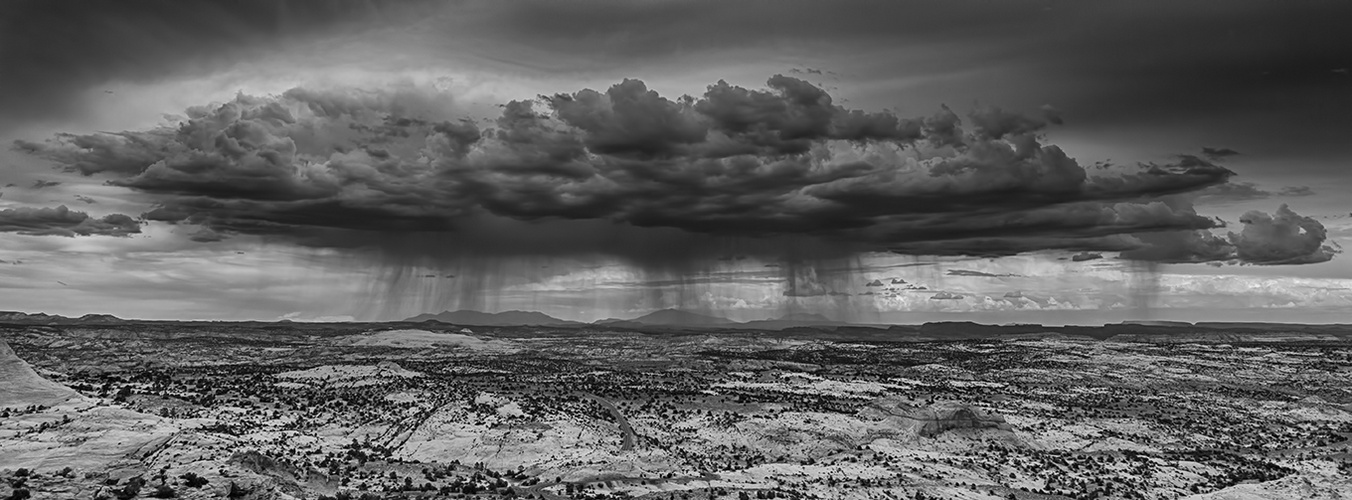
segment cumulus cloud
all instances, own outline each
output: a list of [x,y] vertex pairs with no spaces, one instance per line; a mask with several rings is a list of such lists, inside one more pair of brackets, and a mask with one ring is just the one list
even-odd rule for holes
[[428,247],[430,253],[491,244],[493,251],[534,252],[563,244],[571,252],[688,255],[691,246],[728,238],[761,240],[749,253],[805,254],[881,250],[913,254],[1005,255],[1035,250],[1122,251],[1165,260],[1208,260],[1213,254],[1178,254],[1206,246],[1172,245],[1168,251],[1151,249],[1159,232],[1208,230],[1221,223],[1168,196],[1220,186],[1234,174],[1206,156],[1182,155],[1172,161],[1089,172],[1041,135],[1055,118],[1027,116],[988,106],[962,116],[947,107],[925,118],[843,108],[821,87],[779,74],[758,90],[716,82],[701,96],[664,97],[637,80],[623,80],[604,91],[586,90],[503,104],[501,115],[485,126],[455,116],[450,97],[419,89],[384,91],[294,89],[277,96],[240,96],[223,104],[191,108],[183,122],[154,129],[106,134],[60,135],[43,142],[18,141],[14,148],[48,159],[73,172],[111,177],[108,183],[149,195],[158,206],[144,214],[146,220],[203,227],[203,242],[239,234],[286,236],[312,245]]
[[1324,244],[1327,236],[1324,226],[1312,217],[1298,215],[1284,204],[1272,215],[1257,211],[1249,211],[1240,220],[1245,226],[1238,234],[1230,233],[1229,238],[1235,248],[1235,256],[1244,262],[1267,265],[1316,263],[1331,260],[1340,250]]
[[64,236],[68,237],[97,235],[126,237],[141,232],[140,223],[125,214],[112,214],[99,218],[91,217],[88,213],[72,210],[62,205],[54,208],[12,208],[0,210],[0,232],[10,232],[27,235],[48,236]]
[[1272,215],[1257,210],[1248,212],[1241,217],[1242,230],[1221,236],[1205,231],[1188,231],[1166,232],[1138,235],[1149,246],[1124,252],[1122,256],[1126,258],[1173,263],[1233,261],[1240,263],[1260,265],[1306,264],[1329,261],[1342,250],[1326,244],[1327,232],[1324,226],[1314,218],[1300,215],[1284,204]]

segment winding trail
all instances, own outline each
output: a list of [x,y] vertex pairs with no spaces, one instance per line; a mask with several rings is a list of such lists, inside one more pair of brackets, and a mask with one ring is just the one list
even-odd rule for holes
[[623,441],[622,450],[627,451],[633,451],[636,438],[636,434],[626,417],[622,414],[614,404],[604,398],[592,393],[583,393],[586,397],[595,401],[607,408],[618,423],[623,433]]

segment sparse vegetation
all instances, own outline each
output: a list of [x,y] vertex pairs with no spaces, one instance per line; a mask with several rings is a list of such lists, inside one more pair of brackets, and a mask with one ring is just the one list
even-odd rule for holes
[[[990,498],[1171,498],[1293,476],[1325,482],[1348,477],[1352,421],[1340,407],[1352,401],[1348,378],[1352,357],[1342,346],[1317,343],[1132,343],[1053,339],[972,339],[946,342],[794,341],[730,333],[712,345],[699,336],[604,337],[552,332],[511,348],[507,334],[481,348],[403,348],[350,344],[334,333],[300,337],[271,332],[254,336],[234,333],[179,344],[115,341],[96,351],[50,351],[17,341],[24,355],[84,394],[165,422],[198,422],[142,457],[156,466],[130,479],[85,475],[113,499],[193,497],[213,490],[235,500],[275,488],[327,487],[323,500],[411,497],[722,499],[835,498],[846,492],[911,499],[985,495]],[[2,423],[32,420],[24,440],[79,424],[79,414],[22,406]],[[68,467],[45,474],[18,468],[10,479],[13,493],[81,479]],[[157,366],[139,362],[146,348],[172,345],[172,364]],[[119,370],[72,370],[67,367],[113,365],[128,360]]]

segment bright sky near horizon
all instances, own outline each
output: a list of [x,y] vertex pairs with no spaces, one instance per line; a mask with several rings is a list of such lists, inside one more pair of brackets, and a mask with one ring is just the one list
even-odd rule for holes
[[565,319],[627,318],[670,306],[750,321],[802,310],[866,323],[952,320],[1096,323],[1125,320],[1352,322],[1352,266],[1340,249],[1352,242],[1352,140],[1352,35],[1345,28],[1352,4],[1327,1],[843,1],[324,2],[272,1],[84,2],[10,1],[0,8],[0,298],[0,309],[155,319],[395,319],[448,309],[537,310]]

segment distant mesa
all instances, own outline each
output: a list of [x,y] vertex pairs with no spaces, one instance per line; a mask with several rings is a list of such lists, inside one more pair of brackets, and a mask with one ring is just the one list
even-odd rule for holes
[[971,277],[990,277],[995,278],[1014,277],[1018,277],[1018,275],[1012,274],[997,274],[979,271],[960,269],[947,270],[946,276]]
[[1192,323],[1184,322],[1165,322],[1165,320],[1139,319],[1133,320],[1128,319],[1121,323],[1125,326],[1130,326],[1153,327],[1188,327],[1192,326]]
[[467,310],[450,311],[434,314],[422,314],[403,320],[407,322],[417,322],[434,321],[458,325],[471,326],[545,326],[578,325],[582,323],[559,319],[539,312],[514,310],[495,313],[489,313]]
[[1086,252],[1083,252],[1072,256],[1071,259],[1074,262],[1080,262],[1099,259],[1103,258],[1102,254]]

